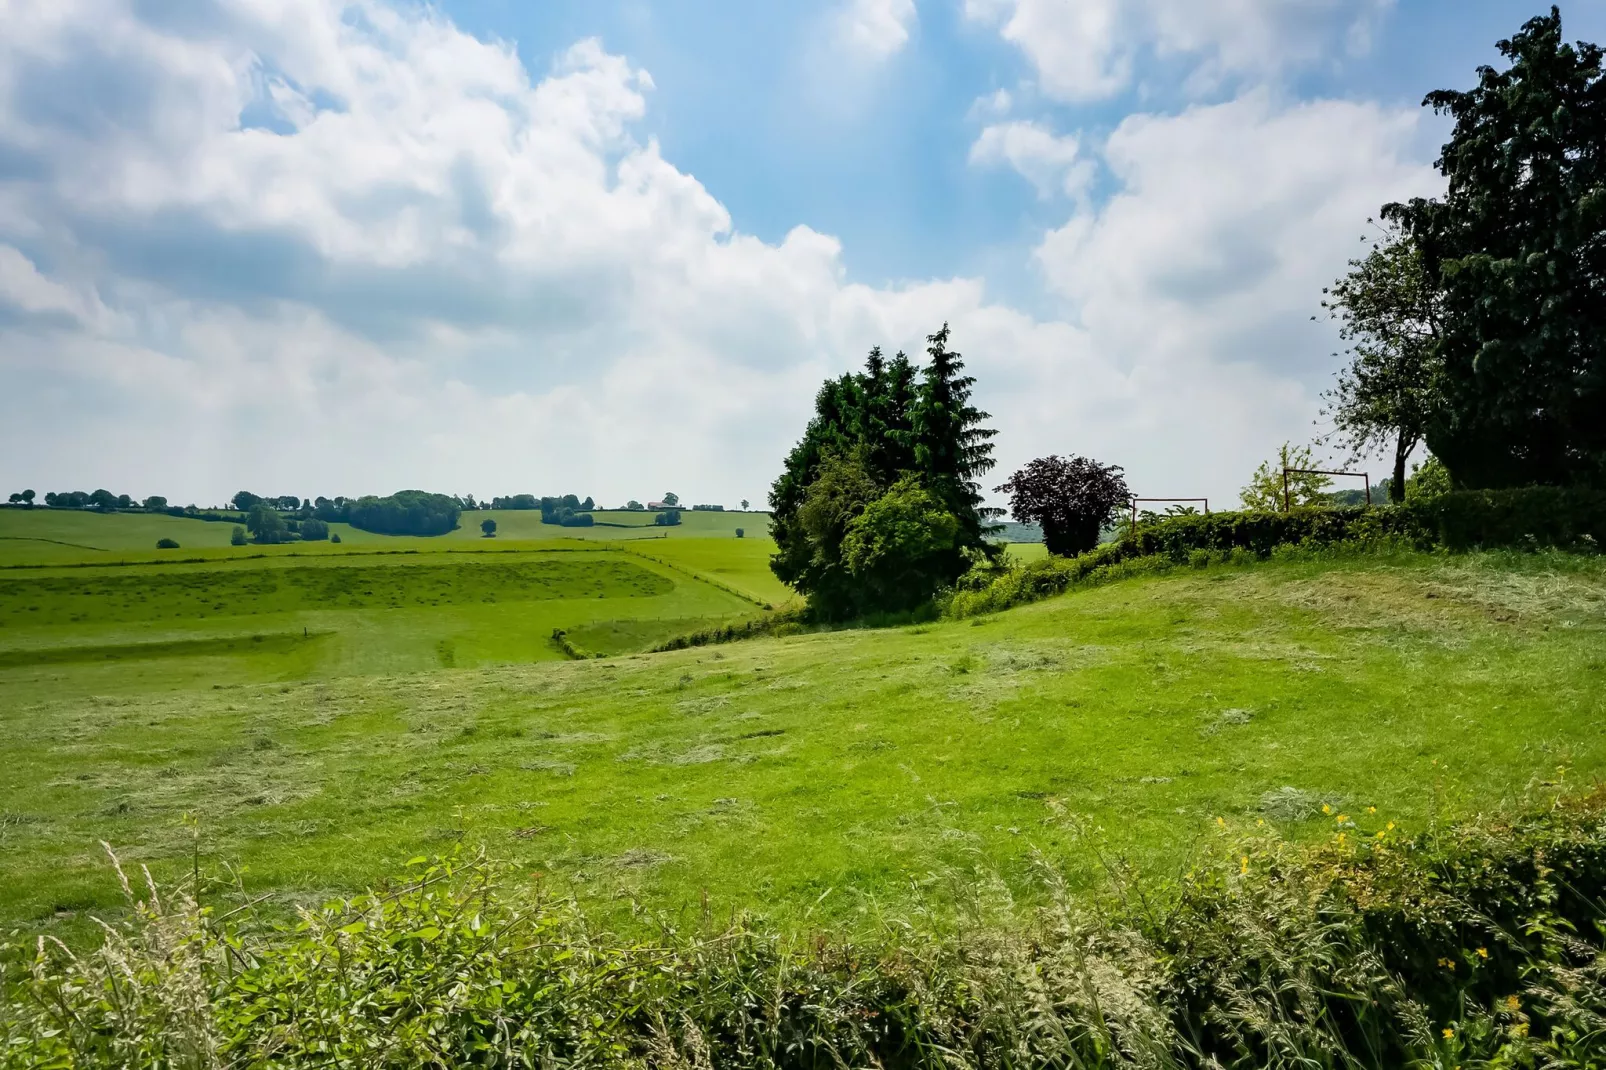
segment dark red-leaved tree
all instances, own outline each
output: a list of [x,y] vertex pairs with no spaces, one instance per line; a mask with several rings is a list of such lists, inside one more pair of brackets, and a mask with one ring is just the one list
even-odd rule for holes
[[1046,546],[1051,555],[1071,556],[1096,547],[1100,531],[1132,498],[1119,465],[1102,465],[1090,458],[1050,456],[1033,460],[995,490],[1010,494],[1011,512],[1016,522],[1040,524]]

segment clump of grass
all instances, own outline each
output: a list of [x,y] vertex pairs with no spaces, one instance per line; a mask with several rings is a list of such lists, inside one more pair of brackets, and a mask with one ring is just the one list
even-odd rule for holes
[[[629,941],[592,927],[572,900],[551,897],[481,856],[412,862],[405,877],[362,896],[302,910],[292,924],[264,921],[251,903],[228,911],[200,905],[200,877],[164,894],[148,877],[140,894],[122,879],[131,912],[87,951],[46,938],[5,944],[0,959],[0,1065],[358,1066],[819,1067],[1208,1067],[1593,1066],[1606,1057],[1606,955],[1597,925],[1606,878],[1606,801],[1599,795],[1559,802],[1534,818],[1471,824],[1428,838],[1401,840],[1376,815],[1342,816],[1329,842],[1301,847],[1265,834],[1239,841],[1224,832],[1220,855],[1168,890],[1136,878],[1119,859],[1106,859],[1107,890],[1074,896],[1053,869],[1043,865],[1044,907],[1024,912],[1001,881],[959,876],[959,910],[887,924],[879,942],[851,945],[823,935],[787,939],[746,918],[716,931],[707,913],[688,930],[660,919],[650,939]],[[613,858],[615,867],[646,868],[669,858],[640,850]]]

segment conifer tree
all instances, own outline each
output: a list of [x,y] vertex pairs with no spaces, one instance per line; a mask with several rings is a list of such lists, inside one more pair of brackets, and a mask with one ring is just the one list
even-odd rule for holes
[[947,349],[950,332],[947,324],[927,339],[930,362],[923,370],[913,413],[915,467],[930,488],[961,520],[960,545],[983,550],[990,548],[984,537],[998,529],[992,522],[1000,511],[982,507],[980,477],[994,466],[992,440],[998,432],[981,424],[991,416],[970,403],[975,378],[962,374],[965,366],[960,353]]

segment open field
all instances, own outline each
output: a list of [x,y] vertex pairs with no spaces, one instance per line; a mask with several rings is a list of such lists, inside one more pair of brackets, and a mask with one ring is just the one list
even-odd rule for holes
[[[28,774],[0,779],[0,920],[70,926],[77,911],[114,909],[119,895],[98,854],[101,838],[168,875],[189,867],[197,829],[204,863],[244,863],[250,891],[302,898],[357,887],[420,855],[476,844],[541,871],[607,909],[622,910],[621,893],[671,907],[697,902],[755,908],[793,924],[808,916],[854,924],[863,912],[908,901],[943,866],[983,864],[1018,879],[1034,850],[1078,867],[1059,816],[1083,815],[1149,873],[1181,866],[1218,816],[1232,826],[1267,820],[1300,834],[1329,826],[1320,804],[1417,829],[1437,817],[1500,805],[1545,780],[1588,781],[1606,774],[1606,566],[1596,558],[1407,556],[1333,563],[1291,562],[1192,570],[1086,590],[989,618],[887,631],[845,631],[601,661],[498,665],[484,655],[518,613],[578,601],[564,596],[519,603],[310,610],[287,604],[301,580],[255,595],[282,625],[201,653],[164,617],[106,627],[108,636],[181,644],[143,667],[62,661],[41,638],[32,664],[0,663],[0,763]],[[444,614],[506,612],[456,647],[455,665],[395,672],[374,661],[335,665],[324,649],[348,641],[295,623],[316,613],[365,615],[375,630],[436,642]],[[649,601],[658,581],[628,573],[598,582],[641,585],[635,594],[591,602]],[[360,589],[431,592],[426,554],[416,584]]]
[[[218,555],[341,552],[342,548],[439,549],[443,545],[506,548],[509,543],[561,541],[582,543],[694,539],[735,540],[735,528],[744,528],[745,539],[767,544],[769,516],[764,513],[682,512],[683,524],[673,527],[653,527],[651,513],[595,512],[599,526],[578,529],[542,524],[539,511],[485,510],[462,514],[458,530],[435,538],[395,537],[362,531],[345,524],[330,524],[330,531],[340,536],[343,544],[293,543],[276,546],[230,547],[231,523],[135,513],[102,514],[90,511],[0,507],[0,565],[64,564],[103,559],[154,561],[193,556],[195,551]],[[478,526],[486,517],[498,520],[498,533],[495,539],[485,539]],[[181,544],[178,551],[156,551],[155,543],[167,537]]]

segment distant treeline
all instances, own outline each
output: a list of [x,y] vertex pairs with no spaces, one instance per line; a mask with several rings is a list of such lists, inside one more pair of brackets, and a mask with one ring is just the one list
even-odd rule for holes
[[582,500],[575,494],[537,497],[530,494],[493,497],[488,508],[499,510],[540,510],[543,523],[571,527],[593,527],[594,519],[590,512],[596,508],[593,498],[588,496]]

